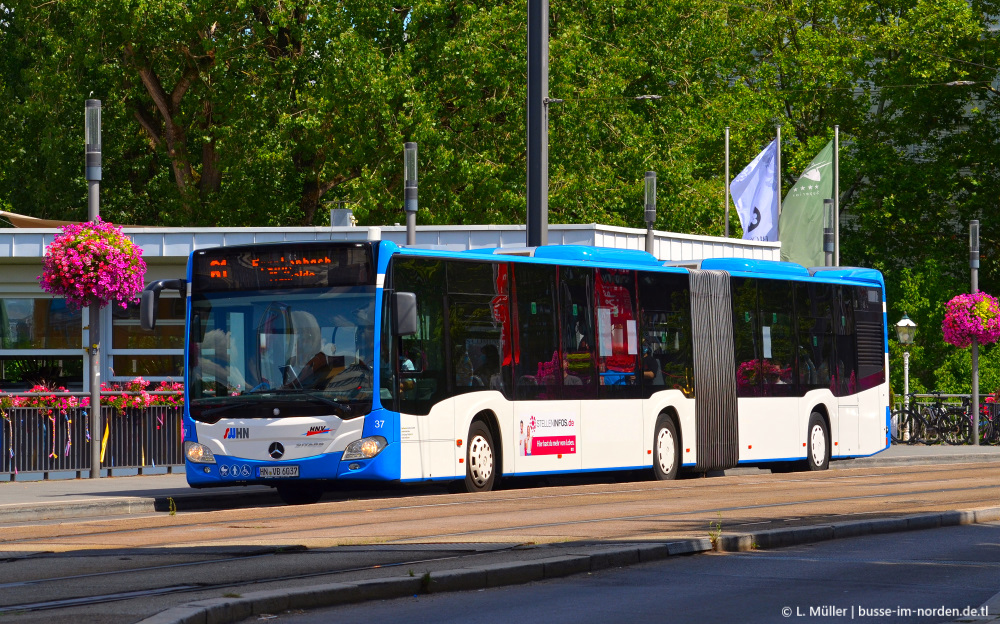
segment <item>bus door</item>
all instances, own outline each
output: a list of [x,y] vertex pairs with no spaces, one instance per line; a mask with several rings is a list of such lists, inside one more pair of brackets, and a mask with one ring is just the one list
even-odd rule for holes
[[643,465],[643,412],[640,398],[642,390],[638,375],[640,347],[636,301],[636,272],[629,270],[597,269],[595,279],[595,330],[590,334],[597,337],[589,342],[594,347],[586,352],[588,358],[597,363],[597,385],[582,404],[582,431],[583,465],[584,469],[605,468],[629,468]]
[[836,286],[833,310],[833,326],[835,338],[835,362],[832,369],[833,377],[831,385],[838,400],[838,414],[837,433],[833,439],[838,443],[832,446],[831,455],[850,455],[859,453],[859,438],[860,416],[857,382],[857,354],[854,307],[854,288],[850,286]]
[[[576,338],[577,326],[569,323],[575,319],[582,321],[583,333],[587,333],[587,316],[584,296],[576,292],[578,285],[587,283],[592,270],[559,268],[563,271],[562,284],[569,290],[562,296],[558,287],[559,271],[554,266],[514,264],[514,281],[517,317],[513,351],[515,404],[514,411],[515,473],[524,474],[579,470],[581,466],[580,435],[581,431],[580,412],[582,398],[595,389],[596,377],[593,365],[575,357],[576,353],[589,352],[589,345],[581,346]],[[574,314],[572,299],[580,297]],[[560,314],[560,302],[566,310]]]

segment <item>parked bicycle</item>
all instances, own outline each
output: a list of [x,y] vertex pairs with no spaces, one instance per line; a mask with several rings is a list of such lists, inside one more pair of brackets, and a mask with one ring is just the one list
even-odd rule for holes
[[934,413],[926,407],[917,404],[915,394],[911,394],[909,404],[896,410],[893,416],[894,427],[892,428],[891,435],[892,442],[896,444],[934,444],[940,442],[940,435],[935,421],[933,419]]
[[943,443],[955,445],[970,444],[972,432],[972,423],[969,399],[964,399],[962,405],[946,404],[938,392],[935,403],[925,404],[917,404],[915,393],[910,397],[909,408],[904,407],[895,412],[895,426],[891,436],[893,443],[920,444],[932,444]]
[[971,403],[970,398],[962,398],[962,405],[945,404],[939,393],[934,393],[937,395],[935,403],[925,407],[930,413],[928,420],[933,422],[939,434],[940,441],[952,445],[963,445],[971,443],[972,430]]
[[980,428],[979,432],[980,438],[980,444],[987,445],[1000,443],[1000,404],[990,399],[993,397],[988,397],[986,402],[980,408]]

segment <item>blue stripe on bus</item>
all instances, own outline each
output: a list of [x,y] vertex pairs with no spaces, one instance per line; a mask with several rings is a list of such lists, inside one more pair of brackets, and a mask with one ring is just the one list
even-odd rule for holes
[[804,455],[803,457],[796,457],[774,458],[763,459],[749,460],[742,460],[737,463],[739,464],[754,464],[774,462],[793,461],[801,461],[807,459]]
[[[595,473],[619,471],[634,470],[650,470],[651,466],[627,466],[623,467],[584,469],[560,471],[520,472],[500,475],[504,477],[552,476],[565,475],[572,475],[586,473]],[[401,479],[401,483],[413,483],[433,481],[450,481],[465,478],[461,476],[453,476],[449,477],[441,477],[426,479],[421,478],[409,479]]]

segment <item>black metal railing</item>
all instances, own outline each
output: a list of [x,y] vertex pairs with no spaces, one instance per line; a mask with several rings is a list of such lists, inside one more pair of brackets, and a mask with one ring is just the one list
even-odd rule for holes
[[[909,409],[905,408],[904,397],[898,394],[891,414],[890,431],[894,443],[919,443],[930,444],[937,443],[968,444],[973,442],[971,399],[971,394],[921,393],[910,394]],[[980,445],[1000,445],[1000,404],[993,402],[992,398],[987,402],[987,396],[980,395],[978,441]],[[922,431],[930,435],[913,435],[914,422],[918,422],[918,434]],[[959,440],[949,440],[948,431],[959,433]],[[948,427],[954,420],[961,420],[961,427]],[[939,422],[943,418],[946,423],[943,427]],[[943,431],[945,435],[936,435]]]
[[[183,465],[182,438],[182,407],[172,405],[153,405],[148,407],[119,409],[111,406],[101,406],[102,431],[95,435],[89,430],[89,407],[0,407],[0,480],[16,480],[20,474],[32,479],[56,477],[81,477],[90,473],[91,443],[102,444],[101,471],[111,475],[115,470],[124,469],[141,474],[155,468],[157,472],[172,472],[175,467]],[[81,393],[48,393],[43,396],[85,396]],[[40,396],[19,393],[5,396]],[[106,393],[110,397],[124,393]]]

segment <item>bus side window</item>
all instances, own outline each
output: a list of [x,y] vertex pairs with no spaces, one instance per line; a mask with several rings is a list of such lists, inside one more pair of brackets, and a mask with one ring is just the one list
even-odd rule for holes
[[834,353],[834,335],[832,321],[833,286],[829,284],[815,283],[795,283],[794,287],[797,324],[798,376],[799,390],[802,395],[810,389],[831,388]]
[[516,398],[526,400],[551,400],[560,398],[562,389],[557,315],[556,286],[556,267],[550,266],[514,263],[514,292],[518,316],[518,337],[520,348],[515,360]]
[[496,297],[506,295],[504,284],[498,278],[498,263],[447,261],[448,325],[452,349],[451,366],[448,377],[453,384],[452,394],[489,390],[506,391],[505,374],[501,367],[501,358],[504,342],[504,323],[495,310]]
[[836,366],[834,370],[836,378],[836,388],[835,395],[842,396],[853,394],[857,391],[857,350],[855,324],[855,305],[854,288],[850,286],[836,286],[835,291],[834,321],[833,326],[836,339]]
[[641,390],[638,384],[637,373],[640,352],[635,299],[636,272],[629,270],[599,269],[597,273],[596,296],[598,339],[597,351],[600,379],[600,398],[639,398]]
[[792,282],[783,280],[762,279],[758,281],[760,334],[759,341],[761,352],[761,391],[763,396],[798,396],[798,391],[795,374],[796,356],[796,340],[793,321],[794,317],[793,292]]
[[647,399],[655,392],[665,389],[681,390],[689,398],[694,396],[693,367],[693,348],[691,326],[691,312],[689,278],[687,274],[641,272],[638,276],[638,295],[641,312],[641,345],[640,360],[642,375],[642,396]]
[[594,354],[593,269],[574,267],[561,267],[559,271],[560,317],[561,342],[563,354],[561,364],[562,369],[563,399],[597,399],[597,380]]
[[749,397],[761,396],[761,379],[763,368],[761,360],[761,349],[757,339],[761,334],[758,328],[757,280],[735,277],[731,279],[734,350],[736,370],[737,392],[738,396]]
[[[394,366],[398,367],[399,382],[405,386],[400,388],[399,411],[410,414],[427,415],[434,404],[447,396],[445,344],[445,277],[444,262],[440,260],[419,258],[401,258],[393,260],[392,283],[394,290],[416,293],[417,303],[418,331],[412,335],[400,337]],[[401,356],[405,356],[414,370],[405,370],[410,365],[405,365]]]

